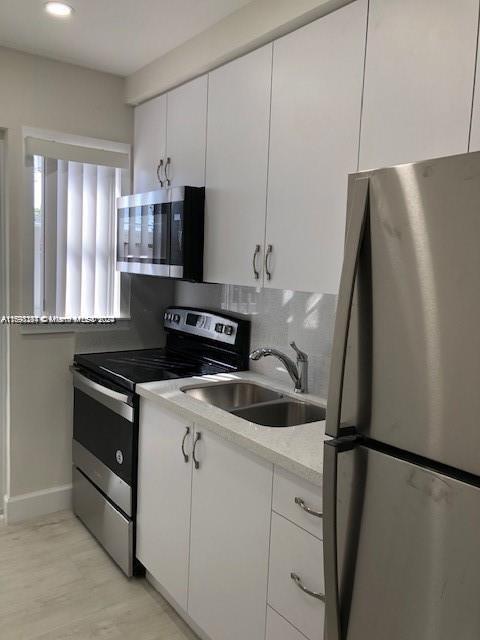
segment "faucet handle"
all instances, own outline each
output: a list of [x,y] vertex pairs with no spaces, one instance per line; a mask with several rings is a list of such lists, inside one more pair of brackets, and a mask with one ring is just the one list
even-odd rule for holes
[[304,362],[308,361],[308,354],[303,351],[299,349],[294,340],[290,344],[291,348],[296,352],[297,356],[300,361]]

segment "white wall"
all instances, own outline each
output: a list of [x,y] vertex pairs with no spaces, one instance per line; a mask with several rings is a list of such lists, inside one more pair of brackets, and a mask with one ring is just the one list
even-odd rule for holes
[[[72,393],[68,367],[76,350],[82,351],[151,346],[164,343],[159,323],[164,306],[172,300],[173,288],[171,284],[148,278],[132,280],[132,315],[136,320],[124,330],[117,329],[77,334],[72,333],[23,335],[20,327],[10,327],[10,423],[8,435],[7,514],[11,511],[12,519],[25,516],[21,506],[24,494],[53,489],[70,485],[71,478]],[[131,143],[133,135],[133,109],[123,104],[124,82],[122,78],[6,49],[0,47],[0,128],[6,129],[7,143],[7,214],[9,227],[10,265],[10,312],[15,313],[30,312],[21,308],[22,261],[27,225],[31,224],[31,215],[25,208],[25,196],[22,127],[29,126],[121,142]],[[48,504],[55,507],[55,500],[49,492]],[[59,506],[67,494],[59,490]]]
[[126,102],[130,104],[137,104],[202,74],[312,21],[352,1],[353,0],[254,0],[192,39],[127,77],[125,90]]
[[[1,498],[4,492],[4,486],[6,477],[5,458],[5,442],[7,419],[8,367],[7,368],[8,352],[8,333],[6,325],[0,325],[0,511],[3,506]],[[8,244],[5,237],[6,233],[5,223],[6,223],[4,212],[5,208],[5,167],[4,154],[5,150],[4,131],[0,129],[0,256],[4,256],[0,260],[0,316],[4,315],[6,308],[8,256],[6,252]]]

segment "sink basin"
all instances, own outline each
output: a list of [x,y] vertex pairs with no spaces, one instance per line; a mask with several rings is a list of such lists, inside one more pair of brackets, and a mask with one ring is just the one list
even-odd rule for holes
[[231,411],[231,413],[248,421],[265,426],[274,427],[289,427],[312,422],[325,420],[326,412],[325,408],[312,404],[286,399],[284,399],[253,406],[241,408]]
[[184,393],[199,400],[231,412],[236,409],[241,408],[248,408],[254,405],[280,399],[283,395],[275,391],[252,383],[244,382],[227,382],[227,383],[211,385],[204,385],[182,389]]

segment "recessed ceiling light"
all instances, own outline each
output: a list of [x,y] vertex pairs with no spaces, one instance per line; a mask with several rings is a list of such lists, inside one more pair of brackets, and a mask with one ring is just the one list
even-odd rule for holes
[[45,10],[50,14],[56,17],[68,17],[73,13],[73,8],[67,4],[62,2],[47,2],[45,5]]

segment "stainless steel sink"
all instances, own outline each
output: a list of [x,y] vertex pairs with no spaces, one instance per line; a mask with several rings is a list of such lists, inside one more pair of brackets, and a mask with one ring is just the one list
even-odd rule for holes
[[182,389],[184,393],[192,397],[225,410],[230,411],[240,408],[244,408],[282,398],[283,394],[267,388],[254,384],[246,382],[227,382],[227,383],[211,385],[204,385]]
[[289,427],[325,419],[326,409],[320,406],[286,397],[282,393],[248,382],[228,382],[220,384],[209,384],[183,388],[182,391],[189,396],[222,409],[245,420],[264,426],[275,427]]
[[241,408],[231,411],[231,413],[248,421],[265,426],[274,427],[287,427],[325,420],[326,412],[325,408],[309,403],[286,399],[268,402],[254,406]]

